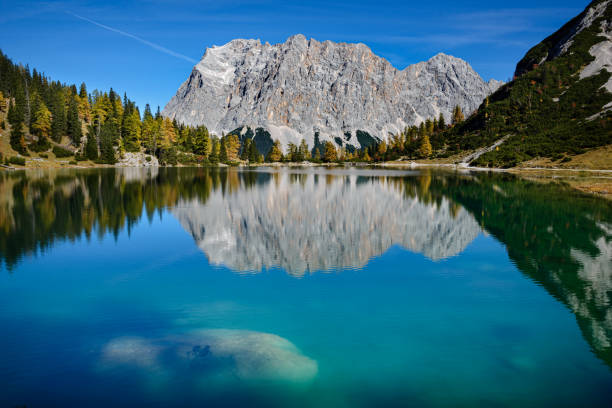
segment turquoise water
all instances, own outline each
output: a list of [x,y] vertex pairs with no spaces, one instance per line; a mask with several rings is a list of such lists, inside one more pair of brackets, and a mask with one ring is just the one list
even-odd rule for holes
[[0,362],[0,406],[421,406],[610,406],[612,402],[612,208],[609,201],[581,195],[562,185],[534,183],[503,175],[361,170],[250,170],[186,169],[100,170],[0,174],[0,323],[2,327]]

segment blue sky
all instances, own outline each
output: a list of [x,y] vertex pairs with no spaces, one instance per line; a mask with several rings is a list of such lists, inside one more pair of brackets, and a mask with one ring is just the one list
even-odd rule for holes
[[124,1],[74,1],[40,2],[0,0],[0,49],[16,62],[26,63],[63,82],[74,83],[86,82],[89,90],[113,88],[121,93],[125,92],[142,107],[146,102],[163,107],[189,74],[195,61],[199,60],[208,46],[224,44],[234,38],[259,38],[264,42],[277,43],[298,32],[318,40],[362,42],[398,68],[427,59],[440,51],[465,59],[486,79],[494,78],[505,80],[511,77],[516,63],[527,50],[585,8],[589,1],[546,0],[542,1],[418,1],[321,1],[293,2],[289,1],[153,0],[132,2]]

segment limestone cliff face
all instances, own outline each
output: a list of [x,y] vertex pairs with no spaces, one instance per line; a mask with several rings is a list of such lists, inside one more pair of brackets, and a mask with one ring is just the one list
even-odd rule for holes
[[346,144],[361,147],[355,132],[360,130],[382,139],[401,130],[407,125],[417,124],[428,118],[438,117],[441,112],[448,122],[454,105],[460,105],[464,112],[471,112],[477,108],[484,98],[500,86],[501,82],[493,80],[487,83],[463,60],[440,53],[429,60],[398,70],[383,58],[377,56],[365,45],[308,40],[302,35],[294,35],[284,43],[272,45],[255,40],[236,39],[223,46],[210,48],[164,109],[163,115],[189,125],[205,125],[215,133],[227,132],[243,126],[254,128],[263,127],[284,145],[290,142],[298,143],[304,138],[312,148],[314,141],[314,133],[319,132],[321,141],[341,137]]
[[[213,191],[205,204],[195,200],[181,202],[171,211],[181,224],[192,236],[212,264],[225,266],[239,272],[257,272],[265,268],[279,267],[294,275],[299,276],[309,272],[364,267],[371,258],[382,255],[393,245],[398,245],[437,261],[458,254],[482,231],[473,216],[445,199],[438,203],[407,196],[405,190],[391,182],[385,183],[354,175],[296,174],[276,173],[270,182],[253,189],[239,189],[233,192]],[[426,176],[421,183],[427,183]]]

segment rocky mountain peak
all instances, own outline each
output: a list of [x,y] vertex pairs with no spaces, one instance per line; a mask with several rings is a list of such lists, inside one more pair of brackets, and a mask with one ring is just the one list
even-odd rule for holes
[[264,128],[285,146],[289,143],[299,143],[303,138],[312,148],[317,132],[320,142],[330,140],[336,143],[359,148],[364,141],[357,134],[357,130],[371,138],[385,139],[409,126],[443,114],[448,121],[455,105],[459,105],[467,113],[474,111],[486,96],[498,88],[499,82],[486,82],[463,60],[441,53],[424,62],[409,66],[400,71],[391,65],[387,60],[376,55],[365,44],[321,42],[296,33],[281,44],[262,44],[260,40],[236,39],[222,46],[209,48],[163,111],[165,116],[190,125],[205,125],[213,132],[219,134],[247,126],[253,129]]

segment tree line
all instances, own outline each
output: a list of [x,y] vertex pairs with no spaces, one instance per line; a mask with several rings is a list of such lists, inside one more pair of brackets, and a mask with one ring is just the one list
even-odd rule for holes
[[[210,133],[206,126],[186,126],[161,115],[159,106],[154,114],[148,103],[141,114],[138,106],[124,94],[122,98],[115,90],[89,92],[85,83],[68,85],[50,79],[35,69],[15,64],[0,51],[0,113],[5,113],[6,121],[1,120],[0,127],[3,131],[10,125],[10,146],[23,157],[34,153],[44,158],[50,151],[57,157],[72,157],[75,161],[90,160],[98,163],[113,164],[127,152],[144,152],[148,161],[154,155],[164,165],[247,162],[253,163],[270,162],[297,162],[306,161],[321,162],[390,160],[403,156],[414,158],[429,158],[433,152],[430,138],[447,128],[444,116],[405,129],[398,135],[389,136],[389,141],[377,139],[369,146],[357,150],[350,146],[342,146],[330,141],[319,143],[315,134],[315,146],[308,146],[304,140],[298,145],[290,143],[284,152],[279,141],[275,140],[265,156],[260,152],[254,139],[231,133],[219,136]],[[463,120],[461,109],[456,106],[451,123],[457,123]],[[14,163],[21,164],[24,158],[13,158]]]

